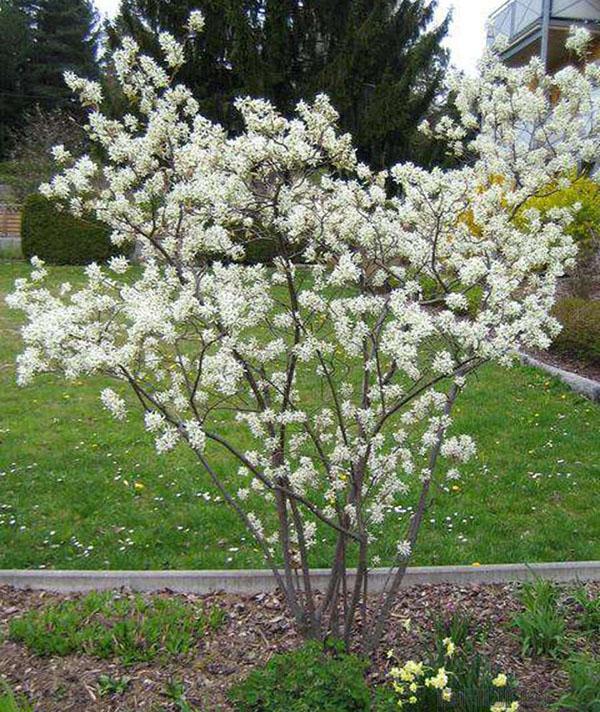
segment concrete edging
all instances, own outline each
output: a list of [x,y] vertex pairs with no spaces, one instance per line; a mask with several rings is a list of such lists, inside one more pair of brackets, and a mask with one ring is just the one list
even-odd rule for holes
[[[147,592],[168,589],[174,592],[204,594],[220,591],[228,593],[250,594],[272,591],[277,587],[272,572],[266,570],[198,571],[131,571],[39,570],[0,570],[0,584],[22,589],[42,589],[65,593],[112,589],[126,587],[134,591]],[[556,563],[420,567],[409,567],[402,586],[445,583],[458,585],[481,584],[494,584],[525,581],[537,576],[558,582],[581,581],[600,581],[600,561]],[[370,590],[375,593],[382,589],[388,574],[388,569],[376,569],[371,572]],[[325,590],[330,574],[328,569],[314,569],[311,575],[311,582],[316,589]]]
[[595,402],[600,402],[600,382],[548,364],[520,351],[518,355],[524,364],[539,368],[558,378],[570,387],[574,391],[586,397]]

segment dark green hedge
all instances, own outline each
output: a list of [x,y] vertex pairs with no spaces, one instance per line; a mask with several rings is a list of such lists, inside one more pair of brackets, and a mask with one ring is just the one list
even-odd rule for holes
[[576,297],[572,297],[559,300],[554,309],[554,314],[563,326],[563,330],[556,339],[552,347],[555,351],[577,357],[595,364],[600,364],[600,300],[587,300]]
[[242,261],[246,264],[270,264],[278,254],[278,246],[276,240],[264,239],[256,239],[249,241],[244,244],[245,256]]
[[63,264],[80,265],[104,261],[120,252],[109,240],[110,231],[108,227],[92,219],[79,219],[64,211],[58,210],[51,201],[38,194],[33,194],[26,199],[23,207],[21,235],[23,255],[28,259],[37,256],[50,264]]

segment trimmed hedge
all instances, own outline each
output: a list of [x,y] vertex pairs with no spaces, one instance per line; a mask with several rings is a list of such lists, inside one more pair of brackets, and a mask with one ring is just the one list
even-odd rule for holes
[[245,256],[242,261],[246,264],[271,264],[278,255],[278,246],[275,240],[262,238],[252,240],[244,243]]
[[21,234],[23,255],[28,259],[36,255],[49,264],[66,265],[83,265],[95,262],[104,262],[112,256],[120,254],[120,250],[109,241],[110,229],[94,219],[77,218],[65,211],[58,210],[51,201],[40,195],[34,193],[26,199],[23,208]]
[[600,300],[587,300],[576,297],[569,297],[559,301],[554,308],[554,314],[564,327],[551,348],[555,351],[567,354],[600,365]]

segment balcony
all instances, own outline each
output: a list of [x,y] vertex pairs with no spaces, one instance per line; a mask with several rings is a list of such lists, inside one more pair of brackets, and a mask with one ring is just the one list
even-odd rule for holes
[[488,17],[488,45],[492,45],[496,38],[502,35],[508,37],[509,45],[502,57],[510,64],[518,65],[527,62],[532,56],[540,54],[544,27],[544,12],[546,1],[549,6],[548,41],[548,69],[556,69],[568,62],[568,56],[564,49],[565,34],[573,24],[581,24],[587,26],[594,32],[600,31],[600,0],[509,0]]

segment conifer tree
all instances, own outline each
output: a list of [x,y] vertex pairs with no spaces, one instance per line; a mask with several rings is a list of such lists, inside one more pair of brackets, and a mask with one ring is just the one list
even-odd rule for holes
[[185,21],[190,9],[200,9],[206,17],[206,31],[201,38],[187,38],[192,60],[180,77],[199,99],[203,113],[231,129],[237,129],[236,117],[226,109],[233,97],[241,95],[261,96],[270,100],[283,114],[290,115],[299,99],[311,99],[318,92],[327,92],[341,115],[341,127],[354,135],[360,157],[378,169],[405,158],[426,164],[435,153],[427,141],[417,135],[417,126],[427,115],[440,91],[448,60],[442,42],[447,32],[449,17],[436,26],[433,21],[438,0],[168,0],[122,0],[120,14],[110,29],[110,42],[116,47],[122,34],[132,34],[145,51],[158,56],[158,32],[168,30],[181,40],[185,38]]
[[[155,57],[161,56],[157,37],[161,31],[170,31],[178,40],[186,42],[188,61],[178,78],[193,90],[203,114],[233,129],[239,118],[231,110],[231,99],[242,94],[265,95],[263,72],[257,69],[258,58],[261,0],[131,0],[121,0],[119,16],[107,27],[109,47],[117,47],[123,35],[131,35],[144,51]],[[190,11],[199,8],[205,17],[205,31],[198,36],[190,36],[184,28]]]
[[4,158],[9,150],[11,133],[18,127],[19,121],[28,100],[27,95],[28,91],[26,71],[32,48],[31,37],[30,19],[25,6],[9,0],[0,0],[0,158]]
[[45,110],[60,108],[72,102],[71,93],[65,84],[63,75],[65,71],[72,71],[87,78],[94,78],[98,73],[96,50],[98,35],[96,28],[98,23],[97,13],[91,0],[38,0],[35,16],[35,25],[33,35],[33,49],[29,73],[29,91]]

